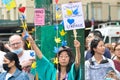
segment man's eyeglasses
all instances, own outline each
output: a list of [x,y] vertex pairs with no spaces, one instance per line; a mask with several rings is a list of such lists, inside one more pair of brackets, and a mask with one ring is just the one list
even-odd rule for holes
[[20,42],[16,42],[18,43],[9,44],[12,46],[18,45],[22,43]]

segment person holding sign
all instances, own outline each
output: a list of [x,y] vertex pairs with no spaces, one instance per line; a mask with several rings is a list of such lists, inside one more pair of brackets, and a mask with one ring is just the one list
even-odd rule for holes
[[63,46],[59,48],[58,57],[57,56],[58,60],[58,64],[57,65],[53,65],[52,63],[48,61],[46,57],[44,56],[35,43],[32,37],[29,35],[30,36],[26,39],[31,43],[31,46],[35,52],[38,57],[38,59],[36,61],[37,65],[35,70],[38,75],[40,80],[75,80],[78,78],[75,78],[77,74],[76,73],[78,72],[80,64],[80,42],[78,40],[74,40],[74,45],[77,51],[76,56],[77,56],[77,60],[73,58],[76,58],[74,57],[70,48],[66,46]]

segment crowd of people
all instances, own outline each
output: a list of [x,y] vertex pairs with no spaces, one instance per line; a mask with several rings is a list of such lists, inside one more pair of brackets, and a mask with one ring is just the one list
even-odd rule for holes
[[120,43],[115,42],[109,43],[104,43],[102,37],[103,39],[101,32],[99,31],[91,31],[86,38],[86,42],[85,45],[86,47],[85,54],[84,58],[85,56],[85,80],[120,80],[120,60],[119,56],[120,52]]
[[[79,75],[78,77],[80,66],[80,60],[81,56],[80,51],[80,42],[78,40],[74,40],[74,46],[76,49],[77,50],[76,57],[74,56],[70,47],[66,46],[61,46],[59,49],[58,53],[55,57],[59,58],[58,59],[58,64],[54,64],[49,61],[42,53],[36,44],[31,35],[29,35],[26,39],[31,45],[32,50],[25,50],[24,46],[25,46],[24,40],[23,39],[20,35],[16,34],[15,34],[11,36],[10,35],[8,43],[4,44],[4,46],[1,42],[2,45],[1,48],[3,47],[7,49],[7,51],[1,50],[0,55],[1,53],[0,59],[1,57],[0,69],[1,67],[0,75],[1,79],[0,80],[79,80]],[[36,69],[31,69],[31,66],[34,61],[36,61]],[[35,77],[37,76],[33,73],[38,73],[38,78]],[[37,60],[36,58],[37,56]]]
[[[80,47],[81,47],[79,40],[74,40],[73,44],[76,50],[76,56],[74,56],[72,51],[70,47],[66,46],[62,46],[60,47],[58,52],[55,57],[57,57],[58,61],[58,63],[56,64],[51,63],[42,52],[36,44],[34,40],[30,34],[26,39],[31,45],[31,50],[25,50],[25,43],[23,39],[20,35],[16,34],[15,34],[11,36],[10,35],[8,43],[4,44],[1,41],[0,44],[0,60],[1,58],[0,65],[0,80],[82,80],[78,77],[82,74],[78,74],[80,73],[81,63],[80,65],[81,55]],[[104,43],[104,42],[102,38],[102,34],[98,31],[91,31],[88,35],[85,40],[86,41],[85,46],[85,51],[84,55],[85,59],[85,80],[120,80],[120,43],[115,42],[109,43]],[[36,67],[35,69],[31,69],[31,66],[34,61],[36,61]],[[36,79],[36,74],[34,73],[37,73],[37,77]]]

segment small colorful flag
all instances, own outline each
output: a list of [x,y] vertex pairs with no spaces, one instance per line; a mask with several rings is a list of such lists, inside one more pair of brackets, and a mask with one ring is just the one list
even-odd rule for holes
[[5,4],[6,7],[8,11],[16,7],[16,3],[15,0],[2,0],[2,3]]

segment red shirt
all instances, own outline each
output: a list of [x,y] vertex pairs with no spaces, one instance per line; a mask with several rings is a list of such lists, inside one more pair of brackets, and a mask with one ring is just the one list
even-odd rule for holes
[[120,73],[120,62],[116,60],[113,60],[116,70],[118,70]]

